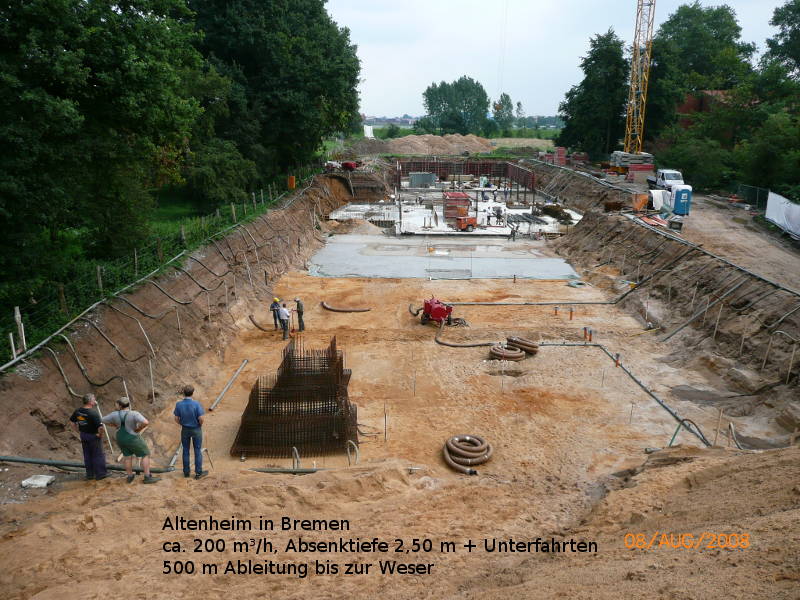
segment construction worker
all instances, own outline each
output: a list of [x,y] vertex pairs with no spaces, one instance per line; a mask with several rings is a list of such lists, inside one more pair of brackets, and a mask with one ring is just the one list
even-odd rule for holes
[[305,330],[303,314],[304,314],[304,306],[302,302],[299,298],[295,298],[296,306],[295,311],[297,315],[298,321],[298,331],[302,332]]
[[150,451],[140,434],[143,429],[149,425],[148,420],[139,412],[130,410],[130,400],[126,397],[121,397],[116,402],[118,410],[102,418],[102,423],[117,428],[116,440],[122,452],[127,476],[126,483],[133,483],[135,476],[133,469],[133,459],[134,455],[141,458],[142,468],[145,475],[142,483],[148,484],[158,482],[160,478],[151,476],[150,465]]
[[270,311],[272,312],[273,316],[275,330],[277,330],[279,326],[279,317],[278,313],[280,308],[280,301],[278,297],[274,297],[272,302],[270,306]]
[[175,422],[181,426],[181,437],[183,468],[183,474],[185,478],[189,478],[191,473],[190,462],[190,447],[194,448],[195,466],[195,479],[200,479],[208,475],[208,471],[203,470],[202,443],[203,438],[202,427],[204,420],[204,410],[201,404],[193,398],[194,388],[190,385],[185,385],[182,391],[183,399],[177,402],[173,413]]
[[289,329],[289,325],[290,313],[286,306],[285,302],[283,305],[278,308],[277,314],[280,321],[283,333],[283,338],[284,340],[288,339]]
[[70,418],[71,423],[80,436],[82,447],[87,480],[101,480],[107,477],[106,463],[102,443],[102,437],[104,429],[97,406],[95,394],[88,393],[83,396],[83,405],[74,411]]

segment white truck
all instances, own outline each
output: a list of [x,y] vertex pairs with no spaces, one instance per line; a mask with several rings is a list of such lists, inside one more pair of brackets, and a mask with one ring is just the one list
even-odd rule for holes
[[661,189],[671,191],[673,186],[678,185],[684,185],[683,176],[678,170],[659,169],[656,174],[656,176],[649,176],[647,179],[649,189]]

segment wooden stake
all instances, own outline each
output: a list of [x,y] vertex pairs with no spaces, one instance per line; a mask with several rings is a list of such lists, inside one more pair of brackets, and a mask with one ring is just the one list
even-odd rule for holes
[[134,265],[135,275],[138,279],[138,270],[139,272],[138,263],[138,253],[136,248],[134,248]]
[[182,244],[185,248],[186,244],[186,239],[185,228],[183,224],[180,227],[180,236]]
[[102,269],[100,265],[96,265],[96,272],[98,288],[101,294],[103,294],[102,270]]
[[723,415],[723,409],[719,409],[718,419],[716,425],[714,440],[712,444],[712,446],[716,446],[717,441],[720,427]]
[[153,371],[152,362],[149,358],[148,360],[149,372],[151,384],[151,388],[152,398],[154,402],[156,397],[156,396],[154,384],[154,378]]
[[24,324],[22,320],[20,310],[18,306],[15,306],[14,311],[14,316],[17,326],[18,331],[18,335],[22,348],[23,352],[27,350],[27,344],[26,340]]
[[157,254],[159,262],[159,263],[163,263],[164,260],[163,253],[162,241],[160,237],[158,238],[157,239]]
[[12,359],[16,360],[17,356],[16,347],[15,348],[13,333],[9,331],[9,339],[12,355]]
[[65,295],[65,289],[63,283],[59,283],[58,288],[60,308],[61,312],[66,315],[68,312]]
[[721,315],[724,304],[724,302],[720,303],[720,307],[718,313],[715,324],[714,331],[712,338],[712,340],[715,340]]
[[232,217],[232,219],[234,223],[237,222],[235,205],[232,202],[230,205]]

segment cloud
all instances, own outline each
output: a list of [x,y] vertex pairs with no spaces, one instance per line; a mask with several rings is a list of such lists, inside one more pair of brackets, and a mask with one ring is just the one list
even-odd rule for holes
[[[509,93],[514,101],[521,101],[527,114],[553,115],[568,89],[582,78],[578,61],[586,54],[590,37],[612,28],[628,45],[633,37],[636,4],[634,0],[424,0],[329,0],[326,8],[338,24],[349,28],[362,62],[361,111],[373,115],[423,114],[422,93],[431,82],[451,81],[465,74],[481,82],[493,100],[502,92]],[[783,4],[783,0],[727,0],[727,4],[737,12],[745,41],[754,41],[763,49],[765,39],[774,33],[768,22],[775,7]],[[689,1],[659,0],[656,5],[656,28],[680,5]],[[704,5],[722,4],[718,2],[700,2]]]

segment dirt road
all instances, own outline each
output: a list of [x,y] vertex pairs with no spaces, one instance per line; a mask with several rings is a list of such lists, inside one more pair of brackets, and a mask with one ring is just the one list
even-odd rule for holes
[[682,232],[683,238],[702,245],[705,249],[790,288],[800,291],[800,252],[778,236],[769,234],[754,223],[749,213],[740,208],[699,195],[694,197],[690,216],[685,220]]

